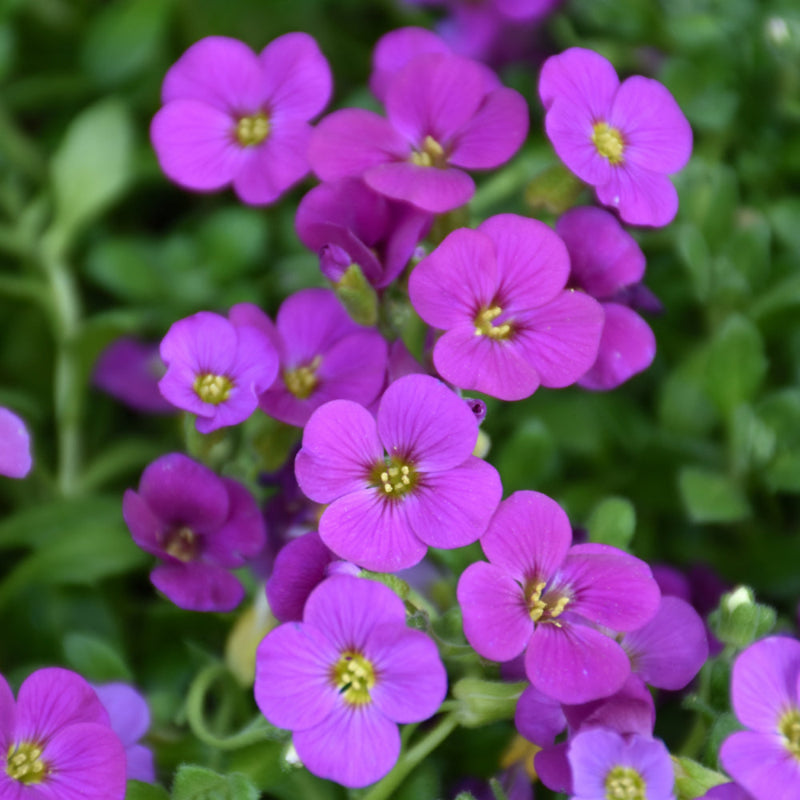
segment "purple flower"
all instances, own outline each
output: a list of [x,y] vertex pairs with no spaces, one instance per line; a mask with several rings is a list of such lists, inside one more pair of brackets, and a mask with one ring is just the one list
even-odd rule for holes
[[146,734],[150,726],[150,712],[145,698],[131,686],[123,683],[111,683],[94,687],[98,697],[108,713],[112,730],[116,733],[125,749],[127,779],[148,782],[155,782],[155,771],[153,753],[148,747],[139,744],[139,740]]
[[0,406],[0,474],[13,478],[23,478],[27,476],[32,466],[30,436],[24,421],[15,413],[4,407]]
[[309,157],[313,170],[323,180],[329,181],[348,176],[360,177],[374,190],[388,197],[406,201],[426,211],[439,213],[451,210],[466,203],[474,194],[474,183],[464,170],[495,168],[509,160],[519,148],[527,135],[528,113],[524,99],[514,89],[488,87],[485,67],[473,61],[449,54],[428,52],[413,58],[394,74],[386,90],[386,118],[362,109],[346,109],[333,113],[321,121],[312,135]]
[[307,148],[312,129],[307,121],[322,111],[330,97],[332,82],[329,66],[313,38],[304,33],[290,33],[273,40],[258,56],[239,40],[214,35],[192,45],[166,74],[162,90],[163,108],[156,113],[151,126],[151,138],[162,169],[171,180],[188,189],[205,192],[219,190],[231,184],[242,202],[253,204],[273,203],[284,191],[308,173]]
[[240,304],[231,308],[231,319],[238,324],[255,326],[270,337],[279,355],[280,375],[270,388],[259,396],[259,404],[264,413],[290,425],[304,426],[314,410],[327,401],[342,398],[369,405],[379,394],[386,378],[387,343],[377,330],[360,326],[352,320],[331,290],[313,288],[299,291],[285,300],[278,311],[275,324],[253,304]]
[[367,785],[383,777],[392,768],[401,750],[397,723],[421,722],[434,714],[446,695],[446,674],[433,641],[420,631],[406,629],[404,603],[385,585],[348,576],[333,576],[317,587],[307,601],[302,623],[286,623],[265,636],[257,652],[255,699],[261,711],[272,724],[292,730],[294,747],[305,766],[315,774],[353,788]]
[[402,272],[412,255],[419,241],[427,235],[433,219],[431,215],[408,204],[387,199],[356,178],[344,178],[337,181],[321,184],[310,191],[302,200],[298,208],[295,223],[299,239],[305,246],[319,254],[321,268],[326,277],[336,283],[351,264],[357,264],[369,282],[377,288],[385,288]]
[[582,703],[610,695],[622,687],[631,670],[629,660],[621,646],[612,638],[592,627],[596,624],[615,632],[637,630],[655,615],[661,594],[646,563],[614,547],[592,544],[570,546],[572,533],[566,514],[557,503],[545,495],[530,491],[517,491],[500,504],[480,542],[489,562],[472,563],[462,574],[457,589],[466,638],[479,655],[497,661],[508,661],[525,651],[525,667],[528,678],[537,689],[563,703]]
[[167,414],[175,412],[175,406],[166,399],[159,391],[158,382],[165,372],[165,367],[159,356],[159,343],[142,342],[130,337],[120,337],[103,350],[98,359],[93,372],[93,383],[102,390],[135,410],[156,414]]
[[794,639],[776,636],[764,639],[750,646],[737,658],[732,671],[731,694],[733,709],[738,719],[748,730],[732,734],[725,740],[720,751],[720,760],[726,771],[757,800],[794,800],[800,785],[800,692],[797,685],[800,680],[800,642]]
[[201,433],[208,433],[224,426],[235,425],[247,419],[257,407],[259,394],[267,390],[275,379],[278,369],[278,355],[269,338],[261,331],[249,324],[238,324],[214,313],[202,311],[174,323],[161,342],[160,354],[167,367],[167,372],[158,384],[162,395],[175,406],[197,415],[196,426]]
[[661,740],[634,735],[625,737],[609,730],[593,729],[578,734],[570,741],[568,753],[572,774],[572,800],[605,800],[609,798],[641,798],[645,800],[674,800],[674,772],[669,752]]
[[295,461],[299,486],[313,501],[330,504],[320,518],[319,532],[323,542],[338,555],[371,570],[392,572],[412,566],[422,560],[428,546],[449,549],[473,543],[483,533],[503,491],[496,469],[472,455],[479,429],[474,414],[463,400],[438,380],[425,375],[409,375],[392,383],[382,397],[376,418],[358,404],[346,401],[332,401],[316,411],[305,428],[302,448]]
[[228,571],[242,566],[247,558],[258,553],[265,543],[264,522],[252,496],[242,485],[231,479],[218,477],[208,468],[179,453],[165,455],[148,465],[141,477],[138,493],[127,489],[123,499],[123,516],[137,545],[166,562],[151,572],[151,582],[180,608],[201,611],[229,611],[236,607],[245,595],[240,581]]
[[539,385],[560,388],[574,383],[595,362],[603,321],[602,307],[586,293],[564,289],[569,273],[569,258],[562,240],[549,228],[539,221],[504,213],[488,219],[475,230],[459,229],[450,234],[437,249],[415,267],[409,280],[409,296],[416,311],[428,324],[446,331],[436,343],[432,357],[438,373],[448,381],[462,388],[485,392],[504,400],[518,400],[530,396]]
[[698,800],[753,800],[752,795],[734,783],[725,783],[712,788]]
[[5,800],[83,800],[90,798],[122,800],[125,794],[126,763],[123,745],[109,725],[109,716],[91,686],[77,674],[61,668],[44,668],[33,673],[21,684],[16,702],[7,682],[0,675],[0,796]]
[[568,211],[559,218],[555,229],[566,245],[571,263],[570,286],[581,289],[602,303],[605,318],[596,361],[577,383],[585,388],[597,390],[613,389],[651,365],[656,351],[655,335],[645,321],[629,306],[628,289],[641,283],[645,268],[645,257],[638,244],[622,227],[611,213],[592,207],[580,207]]
[[546,110],[545,128],[558,156],[580,179],[593,186],[601,203],[616,208],[625,222],[635,225],[664,226],[674,218],[678,207],[677,192],[667,176],[682,169],[688,161],[692,147],[692,133],[689,124],[669,91],[658,81],[635,75],[620,83],[612,63],[591,50],[572,48],[545,61],[540,77],[539,93]]

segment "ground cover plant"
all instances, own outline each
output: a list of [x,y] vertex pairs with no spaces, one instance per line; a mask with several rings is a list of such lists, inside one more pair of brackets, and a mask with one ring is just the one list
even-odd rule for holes
[[791,0],[301,0],[265,3],[254,0],[33,0],[5,3],[0,20],[0,369],[0,800],[416,799],[787,800],[800,796],[800,507],[800,197],[800,13]]

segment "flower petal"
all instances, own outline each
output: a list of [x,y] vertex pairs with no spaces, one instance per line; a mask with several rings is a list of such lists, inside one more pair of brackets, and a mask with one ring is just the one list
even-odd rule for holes
[[797,796],[797,788],[800,783],[800,763],[781,742],[780,736],[771,736],[749,731],[733,733],[723,742],[720,752],[720,761],[725,769],[735,781],[752,794],[754,798],[769,798],[769,800],[794,800]]
[[600,202],[617,209],[623,221],[632,225],[662,227],[670,223],[678,212],[678,196],[675,187],[667,176],[633,164],[624,164],[613,170],[607,182],[595,184],[597,197]]
[[196,562],[177,564],[166,564],[155,568],[150,575],[150,579],[154,586],[179,607],[187,610],[224,612],[233,610],[240,603],[244,596],[244,588],[237,578],[226,570],[215,565]]
[[419,166],[403,160],[384,163],[367,169],[363,174],[364,181],[375,190],[388,197],[408,202],[422,210],[434,213],[445,213],[466,204],[473,196],[475,189],[474,181],[468,174],[458,169],[446,167]]
[[0,474],[14,478],[24,478],[30,471],[32,464],[30,437],[25,424],[21,418],[6,408],[0,406]]
[[574,47],[547,59],[541,71],[539,82],[539,94],[545,109],[549,110],[554,101],[560,98],[567,101],[572,105],[586,109],[592,118],[603,119],[610,107],[619,84],[618,76],[613,66],[606,58],[591,50]]

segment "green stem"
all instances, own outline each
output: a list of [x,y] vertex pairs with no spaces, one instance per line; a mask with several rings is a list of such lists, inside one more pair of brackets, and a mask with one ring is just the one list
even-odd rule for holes
[[440,721],[428,734],[409,750],[402,754],[394,768],[364,796],[361,800],[384,800],[390,797],[395,790],[414,768],[449,736],[459,725],[456,712],[452,712],[443,717]]

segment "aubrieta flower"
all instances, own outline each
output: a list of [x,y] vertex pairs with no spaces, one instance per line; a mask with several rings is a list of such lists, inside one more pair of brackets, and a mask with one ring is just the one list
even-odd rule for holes
[[475,190],[473,179],[463,170],[496,168],[510,159],[523,143],[528,131],[528,113],[525,101],[516,91],[502,87],[490,89],[487,84],[485,67],[468,59],[444,53],[425,53],[412,59],[393,75],[386,91],[386,118],[365,109],[343,109],[324,118],[313,132],[308,157],[314,171],[322,180],[328,181],[348,176],[360,177],[374,190],[388,197],[406,201],[426,211],[437,213],[449,211],[468,202]]
[[616,548],[597,544],[571,545],[572,533],[566,514],[557,503],[545,495],[530,491],[517,491],[500,504],[480,542],[489,562],[473,562],[460,577],[457,592],[466,638],[478,654],[495,661],[509,661],[525,651],[525,672],[534,687],[562,703],[577,704],[607,696],[621,688],[631,671],[628,656],[616,640],[593,627],[597,625],[614,632],[636,631],[656,614],[661,594],[646,563]]
[[386,585],[349,576],[333,576],[314,589],[305,606],[303,621],[283,624],[268,634],[258,648],[254,697],[261,711],[272,724],[293,731],[293,744],[302,762],[312,773],[352,788],[368,785],[383,777],[396,762],[401,747],[397,723],[421,722],[434,714],[446,695],[447,677],[434,642],[423,632],[406,628],[404,604]]
[[243,203],[262,204],[274,202],[285,190],[308,174],[307,148],[312,129],[307,121],[321,112],[331,96],[332,80],[329,66],[312,36],[297,32],[277,37],[258,55],[239,40],[214,35],[193,44],[167,73],[162,88],[163,107],[156,113],[151,126],[151,138],[162,169],[170,179],[189,190],[214,192],[231,184]]
[[18,479],[26,477],[32,466],[30,435],[24,422],[19,416],[7,408],[0,406],[0,475]]
[[469,545],[481,536],[502,495],[502,488],[497,470],[472,454],[478,435],[478,422],[467,404],[439,380],[425,375],[408,375],[392,383],[381,398],[376,418],[362,406],[348,401],[332,401],[316,411],[305,427],[302,447],[296,459],[296,474],[302,491],[315,502],[330,504],[320,517],[319,532],[323,542],[340,557],[374,571],[393,572],[417,564],[430,546],[447,549]]
[[612,214],[602,209],[591,207],[581,207],[569,210],[559,218],[555,230],[567,246],[571,265],[569,285],[584,291],[602,303],[604,314],[604,322],[596,361],[577,383],[585,388],[599,390],[613,389],[650,366],[656,353],[656,339],[649,326],[630,306],[627,289],[641,283],[645,268],[645,257],[636,241],[623,228]]
[[123,800],[126,786],[126,760],[123,746],[109,724],[108,714],[90,685],[79,675],[61,668],[44,668],[32,673],[20,686],[16,703],[6,680],[0,675],[0,799],[5,800],[84,800],[91,798]]
[[181,608],[200,611],[230,611],[240,603],[245,589],[230,570],[242,566],[248,558],[257,554],[265,544],[264,521],[254,500],[245,487],[231,479],[218,477],[209,469],[179,452],[163,456],[150,464],[143,472],[138,491],[126,490],[123,500],[123,516],[137,546],[166,562],[152,571],[150,578],[155,587]]
[[240,324],[212,312],[202,311],[174,323],[161,342],[160,355],[167,367],[166,375],[158,382],[161,394],[176,407],[195,414],[197,431],[209,433],[223,426],[236,425],[249,417],[258,405],[258,398],[275,380],[278,370],[278,354],[268,336],[252,325]]
[[753,796],[735,783],[725,783],[712,788],[697,800],[753,800]]
[[335,399],[346,399],[365,404],[372,403],[382,390],[385,381],[387,354],[387,342],[376,329],[363,327],[353,322],[331,289],[309,288],[295,293],[285,300],[279,309],[274,323],[256,306],[244,302],[231,308],[230,317],[236,324],[256,327],[271,339],[279,357],[279,378],[259,396],[259,407],[268,415],[282,422],[299,427],[305,425],[314,410],[326,402]]
[[418,243],[427,235],[434,217],[406,203],[388,199],[371,189],[358,178],[344,178],[339,180],[319,185],[306,194],[298,206],[295,222],[298,237],[304,245],[319,255],[321,271],[330,281],[338,282],[352,263],[358,265],[370,284],[379,289],[384,288],[397,278],[408,263]]
[[540,385],[558,389],[572,384],[591,367],[596,359],[603,321],[603,309],[592,297],[572,289],[565,290],[570,268],[566,246],[545,223],[512,214],[502,214],[489,218],[475,230],[457,229],[412,270],[408,293],[415,309],[425,322],[445,332],[434,345],[433,360],[439,375],[460,388],[484,392],[504,400],[518,400],[530,396]]
[[639,800],[674,800],[674,770],[669,752],[661,740],[634,735],[625,737],[615,732],[597,728],[579,733],[570,741],[568,755],[572,773],[572,800],[615,800],[619,798],[635,798]]
[[732,734],[725,740],[720,751],[720,760],[728,774],[758,800],[791,800],[796,799],[800,782],[800,641],[776,635],[756,642],[739,655],[732,669],[731,696],[733,709],[738,719],[748,730]]
[[604,205],[615,208],[625,222],[633,225],[664,226],[674,218],[678,207],[678,195],[668,176],[682,169],[688,161],[692,151],[692,133],[688,122],[670,92],[657,81],[641,76],[633,76],[620,83],[612,63],[597,53],[583,48],[571,48],[546,60],[540,76],[539,93],[546,110],[545,124],[546,132],[558,155],[568,168],[582,180],[595,188],[598,200]]

